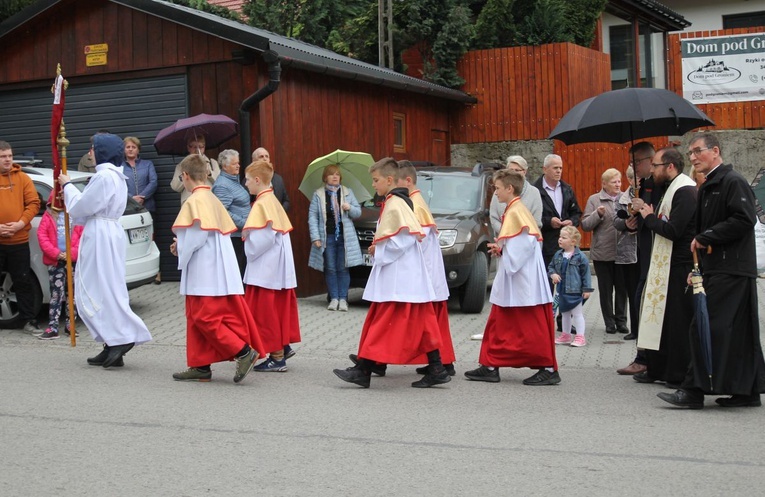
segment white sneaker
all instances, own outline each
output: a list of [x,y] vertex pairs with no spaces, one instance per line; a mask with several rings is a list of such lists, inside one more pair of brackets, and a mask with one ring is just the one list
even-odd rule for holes
[[39,336],[43,334],[44,330],[40,329],[36,321],[28,321],[23,327],[23,331],[27,333],[31,334],[35,336]]
[[339,302],[337,309],[337,310],[345,312],[349,311],[348,310],[348,304],[346,300],[340,299]]
[[338,309],[339,303],[338,299],[332,299],[329,304],[327,308],[329,310],[334,311]]
[[470,339],[473,340],[478,341],[482,341],[483,339],[483,333],[479,333],[481,334],[477,334],[471,335]]

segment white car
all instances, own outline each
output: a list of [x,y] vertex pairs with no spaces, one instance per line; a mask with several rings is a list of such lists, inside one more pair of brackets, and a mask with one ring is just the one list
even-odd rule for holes
[[[129,197],[124,214],[120,219],[128,240],[126,255],[126,279],[128,288],[134,288],[152,282],[159,272],[160,254],[154,240],[153,220],[149,211]],[[29,241],[31,257],[31,268],[35,277],[34,294],[35,310],[38,314],[42,306],[50,301],[49,283],[47,267],[42,260],[42,255],[37,238],[37,228],[45,210],[47,201],[53,188],[53,171],[47,168],[23,167],[22,169],[32,180],[41,200],[41,210],[32,221]],[[19,324],[17,299],[13,291],[11,277],[3,271],[0,275],[0,328],[13,328]],[[73,184],[82,190],[92,174],[74,171],[69,173]],[[24,162],[13,160],[18,163]]]

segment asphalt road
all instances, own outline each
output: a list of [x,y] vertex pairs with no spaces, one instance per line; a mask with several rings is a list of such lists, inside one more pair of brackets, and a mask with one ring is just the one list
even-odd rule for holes
[[212,383],[174,383],[170,374],[185,368],[185,329],[183,303],[175,283],[131,290],[132,305],[152,329],[155,340],[128,353],[125,367],[110,370],[87,366],[84,359],[99,350],[82,326],[78,346],[72,349],[64,338],[44,343],[18,330],[0,330],[0,495],[7,496],[165,496],[265,494],[298,496],[435,495],[761,495],[765,482],[763,408],[724,410],[709,398],[703,411],[685,411],[670,407],[655,396],[664,386],[638,384],[613,372],[630,361],[635,344],[604,333],[595,299],[586,305],[588,345],[582,348],[558,347],[562,384],[552,387],[526,387],[520,383],[531,371],[502,369],[500,384],[467,382],[461,372],[476,366],[479,344],[468,337],[482,330],[489,308],[479,315],[452,314],[451,323],[458,360],[458,373],[450,384],[430,389],[413,389],[408,384],[418,378],[411,367],[390,367],[386,378],[373,378],[370,390],[340,382],[330,370],[348,365],[347,353],[354,352],[367,306],[356,300],[348,313],[326,312],[323,297],[299,300],[303,339],[286,373],[252,373],[239,385],[233,384],[234,363],[215,364]]

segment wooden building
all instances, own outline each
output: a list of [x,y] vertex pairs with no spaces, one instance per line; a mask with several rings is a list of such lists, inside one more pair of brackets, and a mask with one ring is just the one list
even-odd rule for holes
[[[309,201],[297,189],[307,164],[314,158],[339,149],[366,151],[378,159],[385,156],[449,163],[451,138],[449,132],[450,112],[476,100],[466,94],[345,57],[338,54],[206,13],[157,0],[41,0],[0,25],[0,138],[11,142],[15,153],[33,151],[50,165],[50,87],[58,62],[70,84],[64,118],[70,142],[69,155],[72,168],[89,147],[89,137],[101,128],[123,136],[136,135],[143,141],[141,156],[154,161],[159,178],[157,198],[156,240],[162,252],[162,271],[165,278],[177,277],[176,262],[167,250],[173,234],[168,230],[179,208],[179,195],[168,187],[178,157],[158,156],[151,145],[158,131],[178,119],[200,113],[224,114],[240,122],[241,135],[222,146],[240,151],[244,165],[252,149],[262,145],[269,150],[276,170],[285,180],[292,203],[289,215],[295,227],[292,238],[301,296],[324,290],[321,274],[307,268],[309,246],[307,216]],[[219,150],[207,150],[208,155],[215,158]]]

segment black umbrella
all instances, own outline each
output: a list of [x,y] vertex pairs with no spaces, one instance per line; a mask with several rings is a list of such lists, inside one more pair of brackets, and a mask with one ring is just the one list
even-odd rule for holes
[[628,88],[606,92],[583,101],[572,108],[560,121],[548,138],[561,140],[567,145],[591,142],[624,143],[647,137],[671,135],[681,135],[691,130],[705,126],[715,126],[713,122],[693,104],[675,93],[664,89],[652,88]]
[[691,280],[693,287],[695,315],[695,322],[699,340],[700,350],[709,379],[710,385],[710,391],[714,391],[712,379],[713,372],[711,335],[706,295],[703,285],[703,277],[699,269],[697,252],[693,251],[694,266],[691,275]]

